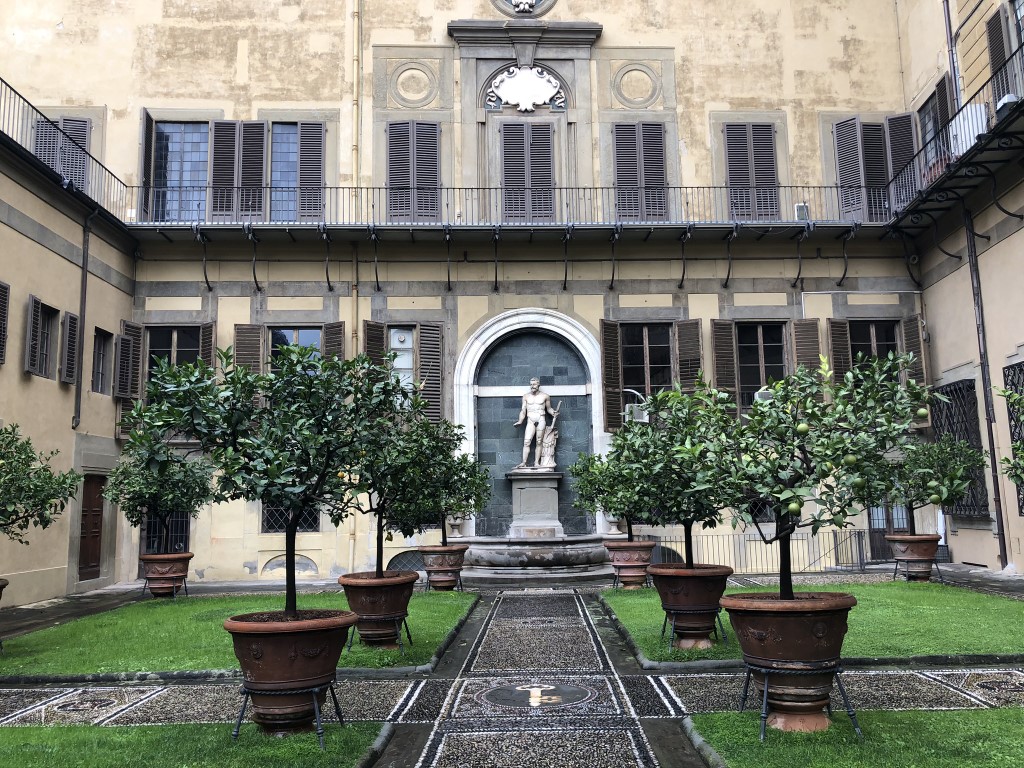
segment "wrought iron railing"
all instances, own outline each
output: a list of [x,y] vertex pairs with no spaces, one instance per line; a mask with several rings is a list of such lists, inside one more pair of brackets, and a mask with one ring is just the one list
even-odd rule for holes
[[[818,534],[798,533],[791,536],[791,559],[794,573],[821,573],[839,570],[848,571],[864,571],[868,558],[867,531],[859,529],[824,531]],[[697,534],[693,536],[695,562],[728,565],[737,573],[750,574],[770,574],[779,572],[779,548],[777,544],[765,544],[758,532],[750,530],[744,533],[726,534]],[[684,541],[681,537],[667,537],[655,535],[647,535],[639,538],[658,542],[652,554],[652,563],[683,563]]]
[[179,186],[175,187],[131,187],[126,224],[208,225],[323,224],[335,226],[397,225],[404,226],[555,227],[622,224],[627,225],[748,224],[755,225],[850,222],[885,223],[890,217],[885,187],[855,188],[869,202],[865,210],[853,215],[844,202],[852,188],[827,186],[717,187],[458,188],[452,187],[241,187]]
[[114,174],[88,152],[88,147],[83,146],[56,123],[45,116],[4,80],[0,77],[0,132],[42,160],[60,175],[63,186],[80,190],[113,215],[125,221],[131,196],[129,188]]
[[954,164],[976,144],[980,135],[990,132],[1024,95],[1024,45],[1016,49],[1002,66],[956,112],[945,125],[938,127],[935,134],[922,141],[922,146],[907,165],[896,172],[888,187],[888,196],[892,212],[897,213],[912,203],[920,191],[932,185]]
[[[948,434],[955,439],[965,441],[980,452],[984,450],[981,433],[976,382],[972,379],[963,379],[935,388],[935,392],[944,398],[931,403],[932,425],[937,438]],[[963,499],[954,505],[951,511],[953,515],[968,517],[989,517],[988,494],[984,469],[979,467],[972,474],[972,482]]]
[[[1016,448],[1024,444],[1024,410],[1007,403],[1008,417],[1011,441],[1011,449],[1015,458],[1017,454]],[[1005,366],[1003,370],[1005,388],[1017,393],[1024,393],[1024,361]],[[1024,517],[1024,485],[1016,486],[1019,514]]]

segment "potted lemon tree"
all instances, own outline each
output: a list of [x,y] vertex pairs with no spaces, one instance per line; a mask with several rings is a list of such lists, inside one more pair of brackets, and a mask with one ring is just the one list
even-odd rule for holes
[[189,458],[153,432],[136,430],[130,437],[114,469],[108,478],[103,494],[105,498],[117,504],[130,525],[138,528],[143,522],[158,527],[157,551],[138,555],[148,587],[153,597],[173,597],[184,586],[193,552],[170,552],[170,523],[178,515],[196,518],[201,507],[213,499],[212,468],[203,457]]
[[[792,536],[803,528],[815,533],[828,526],[849,526],[869,477],[883,476],[886,457],[901,452],[909,439],[909,430],[927,391],[912,380],[901,384],[901,371],[908,359],[891,356],[864,362],[836,381],[824,358],[818,371],[802,369],[767,387],[767,397],[756,399],[736,432],[733,449],[722,456],[722,481],[733,485],[735,520],[755,527],[765,542],[777,544],[779,552],[779,592],[725,595],[722,599],[757,688],[768,687],[769,725],[784,730],[823,730],[830,724],[825,711],[840,659],[849,610],[857,603],[853,595],[830,592],[794,592],[791,547]],[[771,523],[760,523],[758,514],[767,506],[773,514]]]

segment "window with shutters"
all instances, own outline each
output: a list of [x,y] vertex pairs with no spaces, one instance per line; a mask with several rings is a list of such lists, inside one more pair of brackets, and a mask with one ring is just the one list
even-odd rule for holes
[[432,122],[410,121],[390,122],[387,126],[387,209],[389,219],[395,221],[437,221],[440,214],[440,125]]
[[[900,172],[912,159],[916,148],[912,114],[890,116],[881,122],[871,122],[855,117],[836,122],[833,128],[836,173],[841,217],[845,220],[865,222],[884,222],[890,218],[890,178]],[[911,184],[912,192],[916,194],[917,184]],[[900,198],[909,198],[905,189]],[[908,184],[901,181],[901,189]]]
[[203,219],[206,213],[206,187],[208,179],[209,154],[209,127],[207,123],[155,122],[151,145],[153,157],[144,161],[152,163],[152,171],[143,175],[152,179],[152,216],[155,221],[195,221]]
[[160,360],[175,364],[195,363],[200,357],[200,346],[201,326],[147,326],[147,378],[151,376]]
[[775,136],[776,126],[771,123],[725,123],[723,127],[726,165],[726,183],[729,188],[729,217],[736,220],[757,220],[778,218],[779,212],[779,182]]
[[503,220],[510,222],[550,221],[555,217],[554,172],[555,163],[554,148],[554,124],[542,122],[508,121],[500,124],[502,207]]
[[29,299],[26,332],[24,371],[33,375],[48,378],[54,378],[56,348],[59,313],[57,309],[44,304],[33,295]]
[[736,344],[738,372],[739,404],[740,408],[749,408],[753,402],[754,393],[771,382],[782,379],[786,372],[786,352],[784,338],[785,323],[779,322],[769,323],[736,323]]
[[858,320],[828,319],[830,351],[830,363],[836,377],[843,377],[855,364],[859,353],[865,358],[884,357],[890,354],[910,353],[915,357],[905,375],[919,383],[926,383],[923,336],[919,316],[914,316],[901,321],[891,320]]
[[683,391],[693,391],[702,368],[701,353],[701,322],[698,318],[680,321],[647,323],[630,323],[601,320],[602,358],[602,371],[605,405],[605,430],[610,431],[621,427],[623,413],[628,405],[639,402],[651,394],[678,384]]
[[272,370],[278,370],[275,360],[280,353],[280,347],[290,345],[310,346],[317,350],[321,349],[322,330],[320,326],[313,327],[273,327],[269,328],[270,365]]
[[665,144],[665,126],[660,123],[620,123],[613,125],[613,140],[616,198],[616,215],[619,220],[662,220],[668,216],[667,179]]
[[858,321],[850,320],[849,325],[850,351],[854,362],[860,354],[865,358],[878,357],[886,357],[889,353],[898,354],[897,333],[898,321]]
[[[976,383],[973,379],[965,379],[934,388],[944,399],[933,398],[930,407],[932,423],[936,436],[950,435],[956,439],[965,441],[978,450],[983,450],[981,434]],[[972,476],[972,483],[964,499],[953,506],[952,514],[969,517],[989,517],[988,498],[984,469],[978,469]]]
[[111,394],[111,378],[113,334],[97,327],[94,331],[91,382],[91,392],[107,395]]
[[426,402],[426,416],[433,421],[439,421],[443,416],[444,367],[443,362],[443,334],[441,325],[433,323],[405,324],[387,324],[371,321],[364,321],[364,351],[375,364],[383,363],[388,353],[395,353],[393,368],[404,383],[418,386],[420,395]]
[[[994,109],[998,110],[1003,100],[1011,94],[1019,98],[1018,77],[1013,67],[1006,65],[1014,48],[1010,38],[1011,21],[1006,6],[1000,6],[997,10],[986,22],[986,32],[989,64],[992,75],[991,84]],[[1014,8],[1015,24],[1018,10]]]
[[88,192],[89,151],[91,122],[88,118],[61,117],[55,120],[42,119],[36,120],[33,141],[33,152],[65,180],[73,183],[75,189]]

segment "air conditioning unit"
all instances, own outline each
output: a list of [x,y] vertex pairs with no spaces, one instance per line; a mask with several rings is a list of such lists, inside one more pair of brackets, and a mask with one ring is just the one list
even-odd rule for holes
[[773,392],[766,389],[762,389],[754,392],[754,400],[760,402],[764,402],[773,400]]
[[1017,95],[1013,93],[1008,93],[1000,99],[996,105],[996,119],[1002,119],[1005,115],[1019,100]]
[[794,220],[799,221],[810,221],[810,214],[809,205],[805,202],[804,202],[794,204]]
[[649,415],[640,404],[632,403],[626,406],[624,414],[624,419],[627,421],[634,421],[644,423],[649,423]]

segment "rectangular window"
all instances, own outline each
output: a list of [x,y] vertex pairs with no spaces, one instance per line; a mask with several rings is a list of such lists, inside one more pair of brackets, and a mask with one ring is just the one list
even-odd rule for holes
[[[1016,456],[1018,447],[1024,445],[1024,412],[1007,404],[1008,414],[1008,420],[1012,447]],[[1006,389],[1019,393],[1024,393],[1024,361],[1004,367],[1003,371],[1004,385]],[[1024,485],[1016,485],[1019,514],[1024,517]]]
[[624,405],[637,402],[655,392],[670,388],[673,380],[672,349],[672,327],[671,323],[649,324],[630,324],[622,323],[621,328],[622,384]]
[[554,181],[554,126],[550,123],[521,122],[506,122],[501,125],[503,218],[508,221],[549,221],[555,216]]
[[271,130],[271,162],[270,185],[271,220],[277,222],[298,220],[298,125],[293,123],[274,123]]
[[726,164],[726,182],[729,189],[730,217],[739,220],[751,220],[774,219],[779,216],[779,183],[775,139],[775,126],[770,123],[727,123],[723,126]]
[[748,408],[753,402],[754,393],[769,383],[783,378],[785,374],[785,362],[784,323],[736,323],[736,341],[739,385],[739,407]]
[[[285,508],[270,506],[263,506],[261,520],[261,533],[265,534],[278,533],[285,533],[290,514]],[[320,514],[317,508],[311,508],[300,511],[297,532],[320,532]]]
[[92,391],[99,394],[111,394],[111,353],[113,342],[113,334],[99,328],[95,328],[94,335],[91,386]]
[[200,340],[201,330],[200,326],[182,326],[178,327],[162,326],[148,326],[147,331],[148,352],[147,363],[147,369],[150,376],[154,370],[158,360],[165,360],[172,364],[180,364],[195,363],[200,357]]
[[866,358],[877,357],[886,357],[890,352],[894,354],[898,353],[897,332],[898,321],[858,321],[850,320],[849,325],[850,347],[852,357],[855,361],[859,353]]
[[388,328],[389,336],[389,351],[396,355],[393,365],[393,369],[398,375],[405,387],[412,388],[415,378],[415,351],[414,347],[415,327],[393,326]]
[[440,126],[436,123],[413,121],[389,123],[387,127],[387,164],[388,215],[390,220],[436,221],[440,212]]
[[[983,450],[978,409],[977,385],[973,379],[965,379],[935,388],[935,392],[943,396],[945,400],[933,399],[930,408],[933,427],[937,438],[947,434],[956,439],[965,441],[979,450]],[[965,498],[953,507],[952,514],[969,517],[989,517],[988,498],[984,469],[979,469],[974,474],[972,483]]]
[[[889,116],[882,122],[864,122],[858,116],[834,123],[833,132],[840,215],[845,220],[876,222],[886,221],[889,217],[890,203],[889,179],[899,173],[913,157],[916,146],[913,131],[913,115],[907,114]],[[901,205],[911,191],[916,192],[917,184],[900,179],[899,186]]]
[[280,347],[290,345],[311,346],[320,351],[321,347],[322,328],[318,327],[273,327],[269,329],[270,357],[271,369],[276,371],[275,359],[280,353]]
[[156,122],[152,150],[152,196],[153,218],[158,221],[185,221],[192,222],[204,220],[206,215],[206,188],[208,180],[209,154],[209,124],[204,122],[189,123],[181,122]]
[[364,321],[363,333],[365,354],[376,364],[382,363],[389,351],[397,354],[394,369],[403,382],[420,384],[419,394],[426,402],[425,415],[432,421],[440,421],[443,413],[442,395],[444,374],[443,340],[442,325],[434,323],[389,326],[375,321]]
[[59,310],[42,303],[37,297],[29,295],[26,331],[24,370],[28,373],[45,378],[54,378],[55,345],[57,337],[57,327],[59,316]]
[[659,123],[613,124],[613,141],[617,215],[619,219],[642,220],[661,220],[667,216],[667,183],[664,124]]

